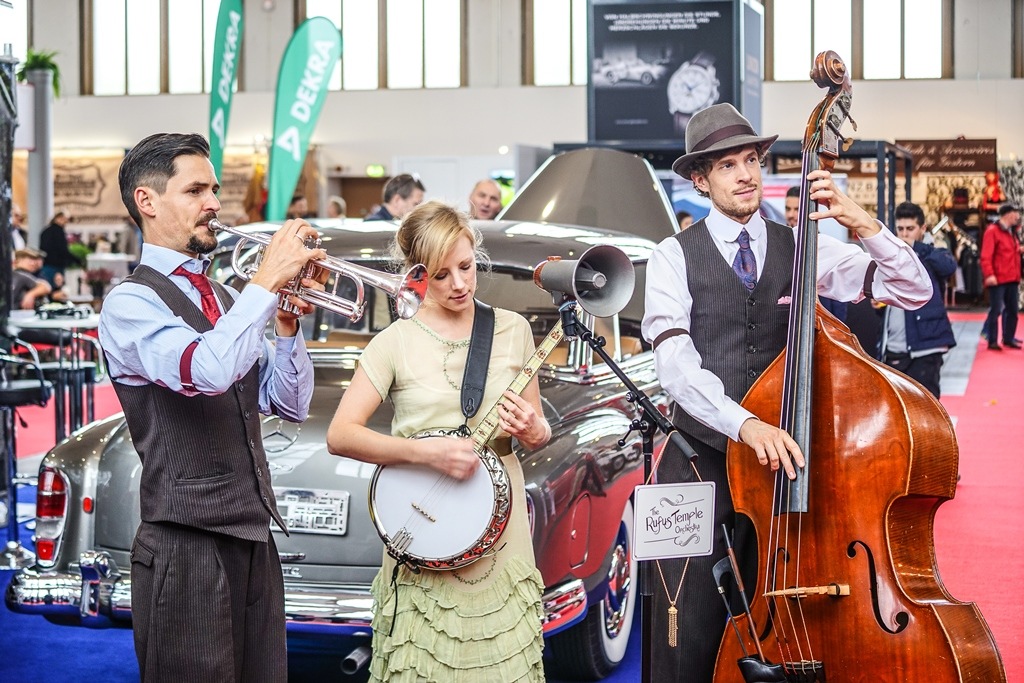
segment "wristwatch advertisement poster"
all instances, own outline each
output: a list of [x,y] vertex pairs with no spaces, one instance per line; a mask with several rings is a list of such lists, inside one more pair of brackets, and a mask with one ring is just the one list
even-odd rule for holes
[[695,112],[719,102],[731,102],[739,106],[734,89],[736,60],[734,50],[735,3],[731,0],[711,0],[651,3],[607,3],[594,0],[591,6],[592,69],[589,87],[589,134],[591,140],[682,141],[686,124]]

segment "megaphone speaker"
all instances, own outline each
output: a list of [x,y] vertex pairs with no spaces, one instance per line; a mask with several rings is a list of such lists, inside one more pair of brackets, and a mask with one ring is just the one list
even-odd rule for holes
[[565,298],[576,300],[584,311],[598,317],[612,316],[622,310],[632,297],[635,285],[635,271],[629,258],[620,248],[609,245],[597,245],[584,252],[578,260],[563,260],[556,257],[541,263],[534,270],[534,281],[540,288]]

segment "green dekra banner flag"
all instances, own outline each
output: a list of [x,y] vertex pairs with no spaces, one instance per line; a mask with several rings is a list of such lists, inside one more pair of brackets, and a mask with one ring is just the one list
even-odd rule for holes
[[214,42],[214,55],[212,67],[214,86],[211,90],[209,131],[210,153],[211,162],[217,177],[221,176],[224,150],[239,56],[243,35],[243,15],[242,0],[222,0],[219,11]]
[[268,199],[265,214],[266,220],[283,220],[300,175],[310,138],[314,129],[327,93],[328,80],[341,56],[341,34],[332,22],[324,17],[313,17],[300,25],[287,46],[280,68],[276,93],[273,138],[269,159]]

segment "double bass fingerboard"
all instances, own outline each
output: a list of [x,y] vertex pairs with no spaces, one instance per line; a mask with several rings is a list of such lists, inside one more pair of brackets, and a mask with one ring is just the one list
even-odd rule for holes
[[[564,336],[560,319],[552,328],[548,334],[537,347],[534,353],[506,389],[519,396],[535,375],[537,370],[547,358],[552,350],[561,342]],[[471,438],[476,449],[481,449],[491,440],[499,425],[498,408],[503,401],[499,398],[473,432]]]

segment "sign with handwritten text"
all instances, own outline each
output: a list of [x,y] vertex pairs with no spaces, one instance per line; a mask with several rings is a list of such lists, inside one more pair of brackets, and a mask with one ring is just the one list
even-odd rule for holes
[[946,140],[896,140],[896,144],[907,149],[913,155],[914,171],[958,175],[968,173],[976,173],[993,172],[997,170],[997,139],[948,139]]
[[637,486],[634,495],[635,506],[634,527],[634,560],[644,560],[711,555],[713,549],[715,482],[697,482]]

